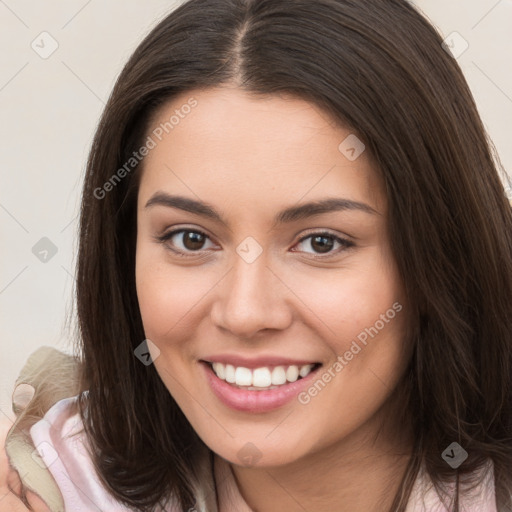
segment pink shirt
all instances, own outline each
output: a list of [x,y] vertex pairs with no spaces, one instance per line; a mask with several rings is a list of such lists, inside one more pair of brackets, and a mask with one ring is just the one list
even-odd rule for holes
[[[94,470],[89,454],[89,447],[85,433],[81,432],[82,424],[79,414],[72,412],[71,406],[78,397],[71,397],[60,400],[49,409],[43,418],[31,427],[30,432],[35,447],[54,478],[61,492],[65,505],[65,510],[71,512],[134,512],[114,499],[101,484]],[[219,456],[215,456],[214,476],[218,491],[219,512],[253,512],[239,493],[230,465]],[[441,502],[425,473],[420,473],[415,483],[406,512],[450,512]],[[486,469],[486,476],[481,486],[477,488],[472,496],[464,495],[460,512],[497,512],[495,500],[493,467],[491,461]],[[166,512],[182,512],[176,507],[170,507]]]

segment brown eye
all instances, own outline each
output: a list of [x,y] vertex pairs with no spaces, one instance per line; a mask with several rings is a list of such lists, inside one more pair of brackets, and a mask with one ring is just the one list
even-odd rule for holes
[[187,229],[180,229],[165,234],[157,238],[159,242],[166,243],[170,249],[177,253],[183,253],[185,256],[188,253],[199,252],[209,247],[205,247],[205,242],[209,240],[209,238],[205,233],[198,231]]
[[[323,233],[315,233],[301,238],[298,245],[304,244],[302,246],[311,248],[314,252],[304,251],[314,255],[320,255],[324,254],[328,256],[335,255],[343,250],[354,246],[354,243],[328,232]],[[332,250],[336,249],[335,245],[339,245],[338,250]],[[309,244],[305,242],[309,240]]]
[[334,245],[333,237],[331,237],[320,235],[322,236],[316,236],[312,237],[311,242],[311,246],[316,250],[321,253],[326,253],[330,251]]
[[184,234],[182,241],[185,247],[190,250],[196,250],[201,249],[204,244],[205,238],[203,234],[197,232],[187,231],[182,233]]

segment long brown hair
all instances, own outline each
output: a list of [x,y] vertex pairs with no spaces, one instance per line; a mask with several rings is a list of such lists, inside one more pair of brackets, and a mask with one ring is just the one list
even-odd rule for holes
[[[443,49],[441,36],[407,0],[189,0],[165,17],[139,45],[119,76],[100,121],[88,161],[82,199],[76,293],[79,333],[77,349],[83,362],[80,411],[93,451],[95,468],[112,494],[128,505],[147,512],[174,495],[184,511],[193,506],[202,443],[151,365],[145,366],[133,354],[144,338],[135,285],[136,205],[140,164],[104,186],[144,143],[149,120],[159,106],[180,92],[232,83],[256,95],[288,93],[315,104],[362,139],[382,176],[388,200],[390,242],[405,289],[411,315],[413,356],[401,386],[404,409],[413,421],[415,436],[414,452],[391,511],[403,511],[422,460],[436,486],[453,477],[458,484],[491,458],[494,464],[498,511],[512,511],[512,335],[512,212],[498,174],[501,166],[488,139],[466,81],[455,59]],[[455,440],[468,452],[467,461],[453,470],[440,455]]]

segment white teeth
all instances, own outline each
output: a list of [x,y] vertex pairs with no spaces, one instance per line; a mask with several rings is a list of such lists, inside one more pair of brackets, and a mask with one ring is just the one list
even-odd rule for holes
[[219,378],[224,380],[226,377],[225,367],[223,364],[219,363],[215,362],[217,363],[213,363],[213,369]]
[[271,379],[273,385],[281,385],[285,383],[286,383],[286,372],[284,367],[282,366],[277,366],[272,370]]
[[299,376],[305,378],[312,370],[315,364],[308,364],[300,366],[295,365],[285,366],[277,366],[273,368],[265,367],[257,368],[253,370],[243,367],[234,367],[233,365],[216,362],[211,365],[218,378],[236,386],[243,386],[250,390],[257,389],[271,389],[289,382],[294,382],[298,380]]
[[306,365],[304,365],[300,367],[299,374],[302,378],[303,377],[307,376],[310,372],[314,365],[310,364]]
[[294,365],[287,367],[286,373],[286,377],[289,382],[294,382],[298,379],[299,373],[298,366]]
[[262,367],[264,368],[259,368],[255,369],[252,373],[252,385],[256,387],[269,387],[272,383],[271,374],[268,368]]
[[[235,370],[234,366],[228,364],[228,365],[225,366],[225,380],[229,383],[235,383]],[[221,376],[217,374],[218,377],[222,379],[222,377]],[[222,362],[217,364],[222,365]]]
[[242,367],[237,367],[235,371],[235,384],[238,386],[251,386],[252,384],[252,373],[250,369]]

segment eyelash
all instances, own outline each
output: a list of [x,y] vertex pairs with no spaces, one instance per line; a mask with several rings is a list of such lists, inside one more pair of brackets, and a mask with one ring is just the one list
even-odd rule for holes
[[[299,239],[296,245],[301,243],[308,239],[320,236],[329,237],[340,244],[343,247],[337,251],[326,253],[322,255],[317,253],[313,255],[313,259],[326,259],[334,256],[343,250],[353,247],[356,244],[346,239],[342,238],[327,231],[316,232],[311,233]],[[199,230],[194,229],[182,228],[164,234],[160,236],[155,237],[158,242],[164,244],[175,235],[181,233],[187,233],[189,232],[202,235],[210,240],[210,237],[205,233]],[[192,251],[189,253],[185,253],[181,250],[177,250],[170,247],[168,248],[179,257],[192,257],[193,255],[201,253],[204,250]]]

